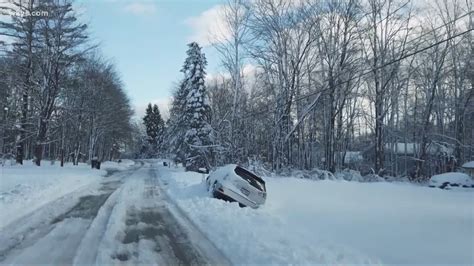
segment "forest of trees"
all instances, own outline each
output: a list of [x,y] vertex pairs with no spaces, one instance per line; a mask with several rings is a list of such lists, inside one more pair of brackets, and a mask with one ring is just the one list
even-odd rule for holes
[[[206,82],[209,100],[212,134],[211,143],[200,145],[207,150],[209,165],[255,161],[266,163],[275,171],[319,168],[334,172],[349,168],[368,174],[404,176],[414,179],[422,179],[437,173],[456,170],[463,162],[474,159],[474,51],[472,2],[468,0],[409,1],[405,0],[306,0],[299,1],[270,0],[229,0],[222,15],[226,23],[214,47],[219,53],[225,73]],[[171,115],[172,122],[183,97],[183,87],[176,90]],[[174,148],[190,148],[189,143],[178,141]]]
[[0,33],[5,41],[0,44],[0,153],[3,158],[15,158],[18,164],[31,159],[39,166],[42,159],[66,161],[75,163],[88,161],[96,157],[101,160],[119,158],[120,152],[132,139],[133,128],[131,122],[132,111],[119,76],[112,65],[102,58],[96,45],[91,42],[86,26],[77,16],[70,0],[32,0],[28,1],[10,1],[1,7]]
[[[436,0],[432,1],[394,0],[228,0],[222,11],[222,32],[213,32],[217,37],[212,46],[218,52],[223,73],[206,79],[207,60],[200,46],[194,42],[189,44],[180,82],[175,89],[168,122],[163,120],[157,106],[149,105],[143,123],[131,123],[132,111],[119,76],[112,65],[101,57],[97,47],[89,39],[86,25],[77,18],[69,0],[15,1],[0,10],[11,18],[0,22],[0,34],[9,40],[0,44],[0,151],[3,157],[14,156],[19,163],[26,159],[34,159],[38,166],[43,158],[64,160],[76,163],[97,157],[101,160],[117,158],[127,145],[142,157],[172,156],[189,170],[231,163],[263,163],[276,172],[292,169],[323,169],[334,173],[346,169],[358,170],[363,174],[386,176],[404,176],[419,180],[437,173],[456,170],[464,162],[474,159],[474,68],[473,5],[471,0]],[[49,10],[44,16],[20,16],[37,10]]]

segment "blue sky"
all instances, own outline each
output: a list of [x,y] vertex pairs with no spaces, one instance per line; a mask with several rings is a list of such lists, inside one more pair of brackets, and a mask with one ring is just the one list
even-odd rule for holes
[[216,0],[182,0],[176,1],[170,0],[142,1],[98,0],[81,0],[78,4],[82,19],[89,24],[89,30],[94,41],[100,43],[100,47],[103,54],[114,62],[117,69],[121,74],[125,89],[130,97],[137,115],[141,115],[148,102],[158,103],[165,110],[174,83],[179,81],[181,74],[180,70],[185,58],[186,44],[192,40],[196,40],[205,46],[205,51],[209,61],[208,72],[215,73],[219,71],[219,63],[215,52],[206,41],[208,39],[206,34],[219,24],[216,18],[217,10],[223,2]]

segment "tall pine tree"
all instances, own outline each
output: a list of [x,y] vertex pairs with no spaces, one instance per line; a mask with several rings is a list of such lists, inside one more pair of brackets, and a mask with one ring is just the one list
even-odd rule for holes
[[201,48],[197,43],[193,42],[188,45],[187,57],[181,71],[184,75],[184,78],[175,94],[171,110],[170,119],[171,139],[172,151],[176,154],[178,161],[180,161],[185,165],[187,170],[195,171],[202,167],[209,167],[209,159],[211,155],[211,147],[213,140],[212,133],[212,129],[210,125],[210,108],[206,88],[204,83],[205,75],[205,69],[207,62],[204,54],[202,53]]
[[158,148],[160,147],[162,143],[165,125],[165,123],[162,117],[158,107],[155,103],[153,106],[152,115],[153,113],[153,119],[155,126],[156,135],[155,139],[154,143],[155,142]]

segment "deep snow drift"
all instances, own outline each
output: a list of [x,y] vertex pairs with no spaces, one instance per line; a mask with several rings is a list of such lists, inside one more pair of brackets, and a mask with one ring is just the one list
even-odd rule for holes
[[268,194],[266,205],[258,209],[239,208],[237,203],[229,203],[209,197],[202,182],[204,175],[186,172],[178,168],[160,167],[158,171],[167,192],[190,218],[228,257],[235,264],[329,264],[342,263],[346,264],[365,263],[402,264],[473,264],[474,236],[474,195],[472,191],[449,191],[403,183],[365,183],[341,181],[315,181],[292,178],[265,178]]

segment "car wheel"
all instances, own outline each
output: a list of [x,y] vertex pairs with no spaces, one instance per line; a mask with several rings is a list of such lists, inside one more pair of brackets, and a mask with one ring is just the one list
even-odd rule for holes
[[241,208],[245,208],[247,206],[241,203],[239,203],[239,207]]

